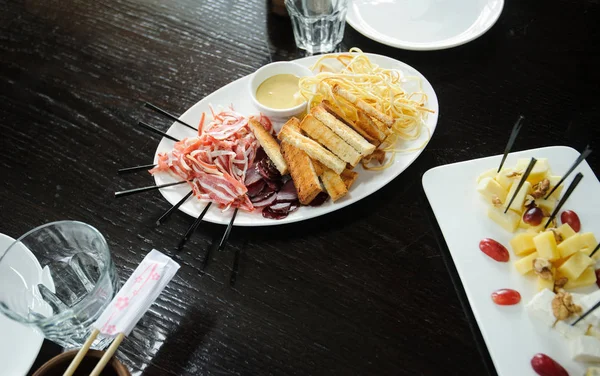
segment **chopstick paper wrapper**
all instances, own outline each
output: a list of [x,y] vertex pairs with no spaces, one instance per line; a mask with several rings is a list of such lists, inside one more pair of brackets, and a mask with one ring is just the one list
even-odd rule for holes
[[67,370],[63,375],[72,375],[98,334],[115,339],[100,361],[90,375],[94,376],[99,374],[110,359],[125,336],[129,335],[137,323],[171,280],[176,273],[180,266],[169,257],[156,250],[152,250],[144,259],[93,325],[94,330]]

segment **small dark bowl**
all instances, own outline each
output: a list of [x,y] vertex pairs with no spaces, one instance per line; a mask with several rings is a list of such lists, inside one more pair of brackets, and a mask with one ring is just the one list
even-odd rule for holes
[[[72,350],[61,354],[51,359],[39,368],[32,376],[62,376],[79,350]],[[74,374],[74,376],[89,375],[104,354],[104,351],[93,350],[89,350],[77,369]],[[113,356],[102,372],[102,376],[131,376],[131,375],[127,368]]]

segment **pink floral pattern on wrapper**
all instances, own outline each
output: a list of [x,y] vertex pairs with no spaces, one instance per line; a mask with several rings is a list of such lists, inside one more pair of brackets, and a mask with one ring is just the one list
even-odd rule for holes
[[115,333],[116,329],[115,325],[110,325],[106,327],[105,331],[106,333],[111,335]]
[[116,302],[115,304],[115,308],[122,310],[128,306],[129,304],[129,298],[127,297],[119,297]]

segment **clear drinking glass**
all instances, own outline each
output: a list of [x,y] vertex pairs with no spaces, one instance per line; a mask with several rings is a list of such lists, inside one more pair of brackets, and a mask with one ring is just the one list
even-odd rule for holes
[[[0,250],[0,313],[24,324],[37,327],[46,338],[66,348],[81,346],[91,332],[91,325],[108,305],[118,290],[118,280],[107,243],[101,233],[91,226],[81,222],[71,221],[60,221],[43,225],[30,231],[15,241],[6,251]],[[105,348],[110,339],[97,339],[92,346],[98,349]]]
[[294,33],[295,41],[298,47],[307,51],[312,54],[317,53],[327,53],[333,51],[343,38],[348,0],[285,0],[285,4],[291,19]]

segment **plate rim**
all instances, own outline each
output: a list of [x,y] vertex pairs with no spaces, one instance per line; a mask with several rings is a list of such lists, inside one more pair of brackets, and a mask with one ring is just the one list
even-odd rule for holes
[[[410,65],[404,62],[385,55],[370,53],[365,53],[366,56],[387,60],[392,64],[398,64],[411,70],[417,73],[424,84],[428,85],[431,90],[432,95],[428,98],[434,105],[435,113],[428,115],[433,120],[427,120],[428,124],[426,126],[430,128],[430,136],[422,149],[408,153],[398,153],[397,157],[404,154],[413,156],[410,162],[398,173],[394,175],[390,175],[382,185],[365,195],[355,198],[336,203],[331,209],[323,213],[309,216],[290,216],[281,220],[272,220],[263,222],[261,216],[258,223],[244,223],[234,222],[233,226],[244,227],[260,227],[284,225],[303,221],[329,214],[346,207],[367,197],[384,187],[410,167],[426,148],[433,137],[438,124],[440,111],[439,100],[434,88],[430,81],[419,71]],[[249,80],[254,72],[228,83],[202,98],[191,106],[178,117],[182,120],[189,113],[207,97],[236,83],[242,80]],[[292,60],[290,61],[306,65],[312,64],[324,55],[318,55]],[[222,217],[220,221],[210,218],[206,218],[202,221],[222,225],[228,225],[230,218],[229,214],[226,218]],[[190,216],[194,217],[198,214],[193,210],[189,210],[189,207],[182,205],[177,209]],[[163,137],[159,142],[154,153],[154,163],[157,162],[158,151],[165,140]],[[166,201],[173,205],[177,202],[170,202],[161,188],[159,191]],[[174,127],[179,126],[174,121],[166,133],[169,133]],[[158,175],[153,175],[154,180],[157,184],[161,183],[157,180]],[[340,52],[332,55],[346,54],[350,52]]]
[[348,12],[346,16],[346,22],[355,30],[365,37],[382,44],[392,47],[406,50],[419,51],[432,51],[448,49],[460,46],[470,42],[480,37],[486,33],[496,24],[504,9],[505,4],[505,0],[497,0],[499,4],[498,12],[495,13],[489,23],[477,33],[475,33],[466,38],[462,38],[450,43],[422,43],[401,41],[395,42],[399,39],[393,37],[383,38],[381,36],[387,37],[380,33],[372,34],[360,26],[360,22],[352,17],[353,13],[353,1],[349,6]]
[[[26,325],[17,322],[0,313],[4,317],[11,322],[13,322],[30,330],[36,335],[39,342],[33,344],[29,343],[25,346],[28,348],[32,348],[32,354],[35,354],[31,360],[28,364],[23,363],[23,367],[27,367],[24,374],[25,376],[31,369],[31,368],[37,359],[39,355],[42,345],[44,341],[44,336],[39,333],[34,329],[31,328]],[[7,234],[0,233],[0,242],[6,241],[10,242],[9,246],[16,240],[10,236],[6,235]],[[15,364],[12,361],[11,364]],[[5,251],[6,249],[1,250]]]

